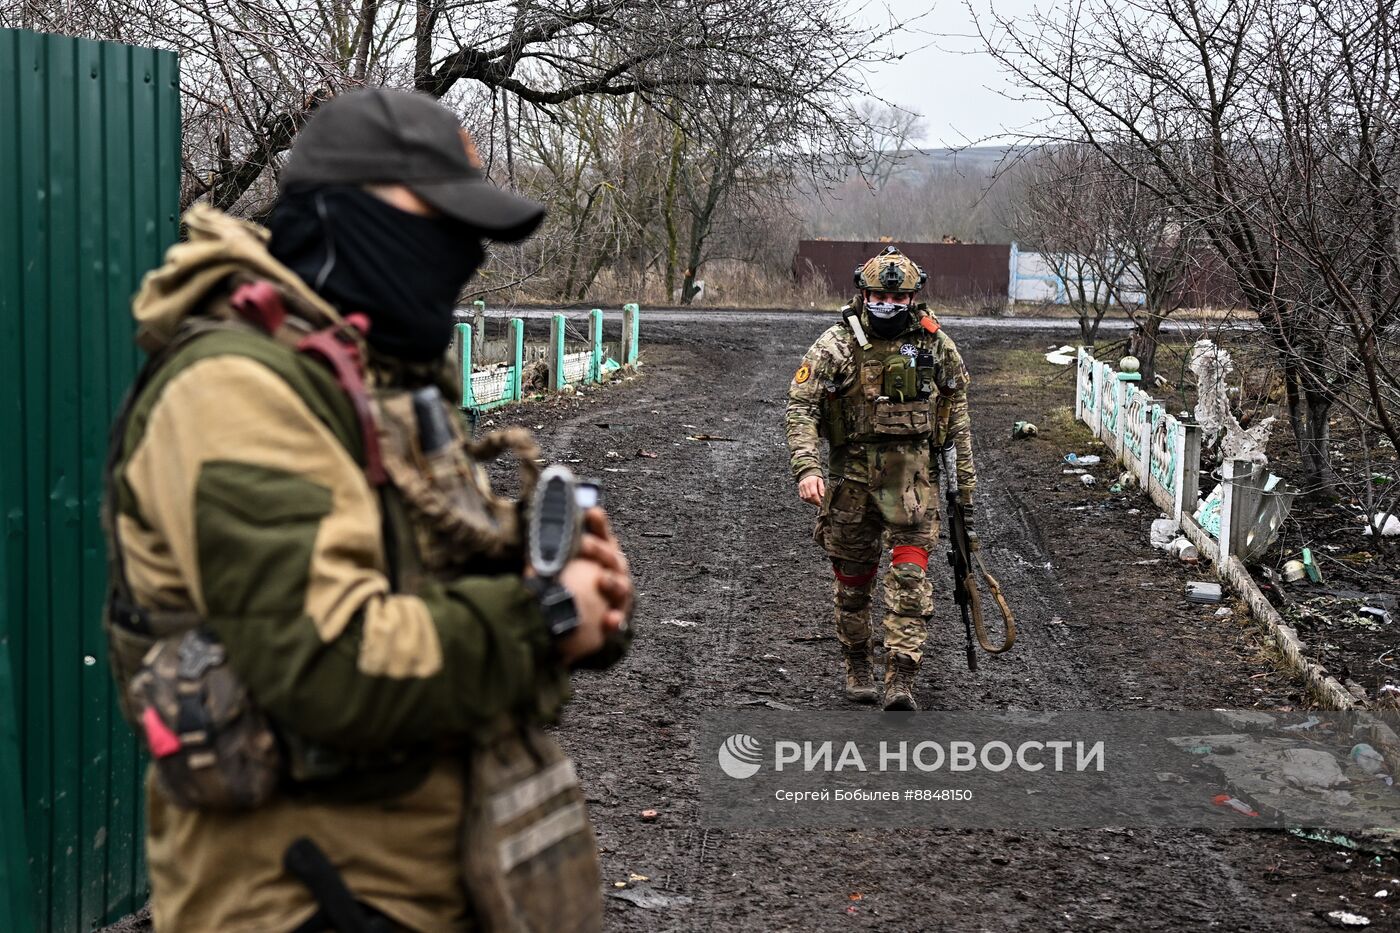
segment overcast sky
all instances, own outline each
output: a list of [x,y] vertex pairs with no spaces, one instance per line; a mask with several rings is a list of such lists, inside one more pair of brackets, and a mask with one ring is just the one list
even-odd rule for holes
[[[873,90],[888,101],[924,114],[927,132],[923,147],[965,145],[969,141],[1010,142],[1015,138],[1005,132],[1023,127],[1044,112],[1037,106],[1007,99],[999,91],[1016,92],[996,62],[982,50],[966,0],[869,0],[862,13],[873,24],[886,22],[890,13],[914,26],[897,43],[897,49],[906,53],[902,60],[873,68],[869,79]],[[998,15],[1020,18],[1038,4],[1042,9],[1053,6],[1053,0],[995,0]],[[969,0],[979,16],[989,16],[992,0]]]

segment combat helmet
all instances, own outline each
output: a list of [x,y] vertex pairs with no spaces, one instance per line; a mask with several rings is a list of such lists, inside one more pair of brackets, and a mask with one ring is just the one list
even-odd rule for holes
[[896,247],[891,245],[856,269],[853,277],[857,289],[884,292],[911,293],[919,291],[926,283],[927,275],[921,268]]

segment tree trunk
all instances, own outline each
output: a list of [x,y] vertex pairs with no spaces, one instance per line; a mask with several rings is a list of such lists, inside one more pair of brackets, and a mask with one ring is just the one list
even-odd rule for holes
[[667,245],[666,252],[665,279],[666,299],[670,301],[675,289],[675,280],[679,257],[679,236],[676,219],[676,197],[684,136],[678,126],[674,131],[663,207],[663,213]]
[[1144,320],[1140,321],[1130,337],[1130,353],[1139,360],[1142,384],[1149,387],[1155,383],[1155,357],[1157,350],[1162,319],[1159,315],[1149,312]]

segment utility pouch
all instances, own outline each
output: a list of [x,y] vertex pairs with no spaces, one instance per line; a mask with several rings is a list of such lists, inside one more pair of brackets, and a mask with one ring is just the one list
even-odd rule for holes
[[156,776],[165,794],[179,806],[192,809],[237,810],[256,807],[267,801],[278,787],[283,770],[282,755],[270,723],[252,701],[242,681],[229,669],[225,647],[206,629],[198,628],[155,641],[128,686],[127,698],[153,760]]
[[848,440],[844,403],[834,384],[828,383],[825,388],[822,404],[822,432],[826,438],[830,447],[834,449],[845,445]]
[[876,436],[908,438],[919,438],[931,436],[933,429],[929,400],[917,400],[907,402],[879,401],[874,405],[873,424]]
[[919,393],[919,384],[918,373],[915,359],[897,353],[886,357],[883,364],[882,396],[896,402],[905,402],[915,400]]
[[474,750],[469,765],[466,818],[463,823],[463,875],[477,928],[488,933],[551,931],[590,933],[601,929],[601,871],[593,832],[573,764],[552,737],[534,726],[517,726]]

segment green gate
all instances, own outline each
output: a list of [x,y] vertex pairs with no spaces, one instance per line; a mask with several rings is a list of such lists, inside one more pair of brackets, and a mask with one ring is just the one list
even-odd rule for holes
[[155,265],[178,231],[179,136],[178,61],[173,53],[0,28],[0,494],[4,525],[0,540],[0,930],[66,932],[92,929],[140,907],[146,892],[138,750],[115,706],[99,621],[105,576],[104,547],[98,517],[107,425],[138,363],[127,306],[143,272]]

